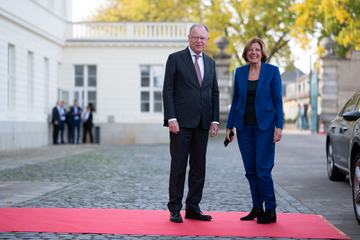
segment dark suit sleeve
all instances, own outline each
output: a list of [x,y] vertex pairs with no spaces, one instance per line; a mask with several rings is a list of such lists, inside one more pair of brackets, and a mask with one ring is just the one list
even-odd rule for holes
[[276,113],[275,111],[276,128],[280,128],[283,129],[283,112],[282,93],[282,87],[280,73],[278,68],[276,67],[273,79],[272,80],[272,87],[271,85],[272,91],[272,98],[274,106]]
[[55,117],[55,108],[53,108],[52,113],[52,119],[51,121],[54,125],[55,120],[56,122]]
[[176,118],[174,99],[174,87],[176,79],[176,64],[173,55],[169,55],[166,65],[164,80],[163,89],[163,95],[164,117],[164,126],[168,126],[168,119],[175,118]]
[[235,113],[237,105],[238,105],[239,94],[239,90],[237,78],[237,70],[235,73],[234,79],[233,92],[233,96],[231,106],[228,117],[226,128],[231,128],[231,130],[234,126]]
[[220,122],[219,115],[219,92],[217,78],[215,62],[213,60],[214,76],[212,91],[212,122]]
[[60,119],[60,115],[57,108],[55,107],[54,106],[52,113],[52,123],[54,124],[55,121],[59,121],[58,122],[62,119]]
[[88,121],[88,125],[89,127],[93,127],[93,122],[92,117],[93,119],[92,112],[90,112],[89,117],[87,121]]

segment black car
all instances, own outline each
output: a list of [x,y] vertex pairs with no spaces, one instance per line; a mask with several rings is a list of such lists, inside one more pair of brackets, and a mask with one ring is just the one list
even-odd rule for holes
[[356,218],[360,225],[360,91],[358,91],[348,100],[334,120],[330,122],[327,132],[326,144],[327,162],[327,170],[330,180],[339,181],[344,180],[348,174],[349,175],[349,179],[352,186],[352,190],[354,209]]

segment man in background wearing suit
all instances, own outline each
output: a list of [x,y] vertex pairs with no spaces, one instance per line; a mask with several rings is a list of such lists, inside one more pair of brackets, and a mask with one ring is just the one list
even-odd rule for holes
[[181,51],[170,54],[167,61],[163,89],[164,119],[164,126],[169,126],[170,136],[170,146],[171,164],[169,186],[169,197],[168,208],[170,212],[170,221],[181,223],[182,219],[180,212],[182,208],[182,201],[188,156],[190,156],[189,162],[190,168],[188,182],[189,189],[186,201],[186,208],[185,219],[210,220],[212,216],[202,214],[199,206],[202,196],[205,179],[206,153],[209,131],[212,138],[217,135],[219,128],[219,93],[214,60],[202,52],[203,51],[209,39],[209,30],[204,24],[194,24],[190,29],[188,37],[189,47]]
[[53,109],[52,111],[52,115],[53,133],[53,144],[57,144],[58,135],[59,131],[59,127],[61,123],[61,118],[60,114],[61,110],[60,101],[57,101],[56,105]]
[[64,141],[63,135],[64,135],[65,124],[66,116],[66,110],[64,108],[64,101],[61,101],[60,104],[60,117],[61,121],[60,122],[59,127],[61,142],[62,144],[66,143]]
[[74,100],[74,105],[70,110],[72,118],[72,143],[75,143],[75,128],[77,128],[77,139],[76,143],[79,144],[80,135],[81,121],[82,123],[81,116],[82,110],[78,105],[78,104],[77,100]]

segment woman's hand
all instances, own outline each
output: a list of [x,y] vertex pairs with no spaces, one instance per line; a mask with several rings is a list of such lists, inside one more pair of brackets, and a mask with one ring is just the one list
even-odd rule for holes
[[281,140],[282,136],[282,129],[280,128],[276,128],[274,134],[274,139],[273,143],[278,142]]
[[234,138],[234,136],[230,138],[230,136],[229,136],[232,129],[228,128],[226,128],[226,138],[230,141],[228,142],[232,142]]

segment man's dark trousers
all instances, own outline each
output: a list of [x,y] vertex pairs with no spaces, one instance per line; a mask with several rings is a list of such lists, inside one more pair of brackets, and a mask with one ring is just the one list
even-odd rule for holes
[[58,135],[59,131],[59,125],[60,123],[56,124],[57,125],[53,124],[53,144],[57,144]]
[[77,128],[77,139],[76,143],[79,143],[80,136],[81,120],[73,120],[72,123],[72,143],[75,143],[75,128]]
[[65,126],[65,121],[60,121],[59,129],[60,133],[61,143],[64,143],[64,138],[63,138]]
[[[198,128],[180,128],[180,132],[176,134],[170,132],[170,143],[171,165],[169,190],[170,200],[168,204],[169,211],[180,211],[182,207],[182,202],[186,172],[187,163],[189,158],[190,169],[188,183],[189,189],[186,201],[186,211],[199,211],[200,209],[198,205],[201,201],[205,179],[206,159],[206,153],[209,134],[209,130],[205,130],[200,122]],[[180,149],[179,146],[183,146]]]

